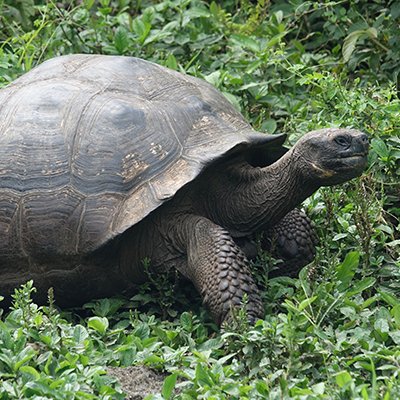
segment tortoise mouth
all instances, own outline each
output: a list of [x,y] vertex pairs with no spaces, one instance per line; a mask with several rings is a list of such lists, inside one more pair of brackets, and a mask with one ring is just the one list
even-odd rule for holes
[[357,153],[359,154],[354,154],[344,155],[340,157],[340,160],[345,162],[346,164],[353,165],[361,164],[366,165],[367,161],[367,153]]
[[352,176],[354,177],[360,175],[367,166],[367,155],[362,153],[350,153],[345,154],[340,154],[333,158],[329,160],[325,160],[320,166],[321,170],[326,172],[327,174],[329,171],[331,175],[335,175],[339,174],[345,176]]
[[337,158],[332,166],[334,170],[338,173],[347,173],[355,177],[359,175],[363,172],[367,165],[368,158],[366,153],[361,153],[357,154],[349,154],[343,155]]
[[366,163],[368,158],[367,155],[367,153],[358,153],[356,154],[351,154],[347,156],[342,157],[342,160],[344,160],[351,163],[351,162],[360,163]]
[[356,153],[342,153],[340,156],[340,158],[366,158],[368,154],[368,152],[358,152]]
[[367,160],[367,155],[365,154],[354,154],[350,155],[342,156],[341,159],[351,163],[352,162],[366,162]]

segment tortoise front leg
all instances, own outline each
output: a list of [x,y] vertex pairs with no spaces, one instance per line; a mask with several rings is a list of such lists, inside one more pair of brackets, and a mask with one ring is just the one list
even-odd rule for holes
[[205,218],[193,215],[186,215],[179,227],[179,231],[175,230],[178,239],[187,256],[187,263],[179,270],[192,281],[203,298],[203,302],[210,310],[215,321],[220,325],[229,315],[230,310],[241,306],[243,297],[247,294],[247,302],[246,306],[249,320],[252,321],[263,316],[263,309],[259,293],[251,274],[246,257],[227,231]]
[[311,221],[304,212],[298,209],[294,209],[285,216],[281,221],[268,231],[264,232],[261,241],[261,245],[262,249],[270,253],[276,258],[282,259],[283,263],[279,265],[277,269],[270,272],[269,277],[285,275],[290,276],[296,276],[303,267],[314,260],[316,251],[315,247],[317,243],[317,238]]

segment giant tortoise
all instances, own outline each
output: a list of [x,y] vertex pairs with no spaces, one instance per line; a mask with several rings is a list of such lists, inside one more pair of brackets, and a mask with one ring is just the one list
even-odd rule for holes
[[45,301],[48,289],[53,286],[56,302],[61,305],[71,305],[117,293],[145,281],[144,260],[149,260],[151,273],[160,274],[174,267],[193,283],[218,324],[225,320],[247,294],[247,312],[250,319],[264,316],[259,292],[252,277],[246,255],[250,239],[258,232],[276,233],[279,245],[289,259],[313,250],[308,220],[296,207],[320,187],[338,184],[360,175],[366,165],[368,138],[363,132],[347,129],[324,129],[306,134],[289,150],[283,147],[285,135],[269,135],[255,131],[220,92],[204,81],[137,58],[94,55],[68,55],[46,61],[0,91],[0,294],[9,297],[15,287],[32,278],[37,289],[39,301]]

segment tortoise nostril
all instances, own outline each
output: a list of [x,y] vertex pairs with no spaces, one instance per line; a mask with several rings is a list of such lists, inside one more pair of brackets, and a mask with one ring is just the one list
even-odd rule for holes
[[368,144],[369,142],[368,136],[365,134],[364,133],[361,137],[361,142],[365,144]]
[[369,150],[369,140],[368,136],[364,134],[361,138],[361,144],[363,148],[363,152],[365,156],[368,154]]

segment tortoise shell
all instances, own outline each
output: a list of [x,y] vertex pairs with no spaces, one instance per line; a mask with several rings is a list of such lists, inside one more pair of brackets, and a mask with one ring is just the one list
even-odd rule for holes
[[68,55],[48,60],[0,91],[0,265],[14,267],[19,260],[36,260],[32,264],[41,265],[37,260],[51,256],[75,257],[92,252],[136,224],[176,193],[182,186],[195,179],[203,169],[222,157],[244,148],[275,145],[279,147],[284,142],[284,135],[269,135],[255,132],[223,95],[206,82],[137,58],[114,56],[86,55]]

